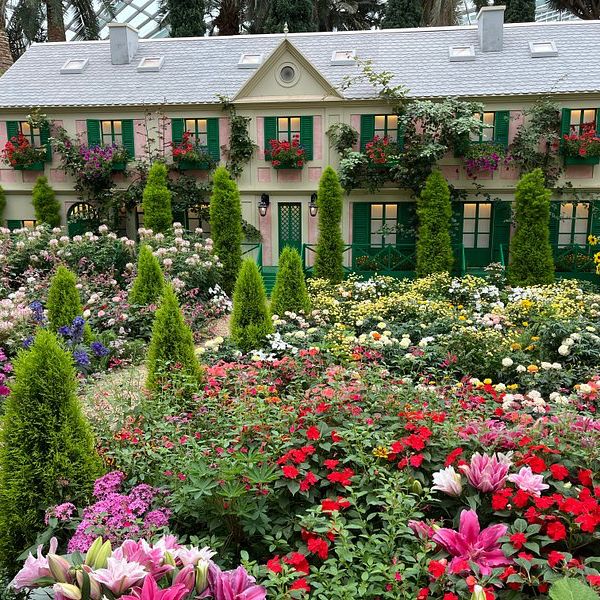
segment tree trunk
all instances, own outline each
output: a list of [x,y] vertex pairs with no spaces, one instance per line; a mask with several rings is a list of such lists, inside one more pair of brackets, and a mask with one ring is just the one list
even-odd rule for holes
[[0,8],[2,11],[0,14],[0,74],[7,70],[11,66],[13,62],[6,30],[5,25],[5,17],[2,3],[0,1]]
[[66,41],[65,29],[61,5],[62,7],[62,2],[56,2],[56,0],[45,0],[46,7],[47,27],[47,38],[49,42],[57,42]]

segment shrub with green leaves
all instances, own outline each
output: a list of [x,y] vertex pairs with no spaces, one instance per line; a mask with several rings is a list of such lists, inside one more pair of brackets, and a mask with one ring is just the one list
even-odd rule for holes
[[319,184],[317,201],[319,221],[319,233],[315,257],[314,272],[316,277],[326,279],[334,283],[342,281],[344,276],[343,261],[344,242],[341,231],[341,223],[343,199],[343,193],[336,172],[332,167],[328,166],[323,173]]
[[144,225],[155,233],[164,233],[170,229],[173,223],[171,204],[171,193],[168,188],[167,169],[166,164],[159,162],[155,162],[151,167],[149,171],[147,181],[144,190],[142,203],[144,214]]
[[554,263],[552,249],[549,238],[550,206],[551,191],[545,188],[543,171],[538,168],[523,176],[516,187],[514,208],[515,212],[516,229],[510,244],[510,261],[508,271],[509,283],[514,286],[549,284],[554,281]]
[[37,177],[32,193],[32,201],[34,208],[36,220],[38,224],[47,224],[52,227],[56,227],[60,226],[61,218],[60,213],[61,205],[57,199],[54,190],[48,183],[48,179],[44,176]]
[[146,306],[155,303],[161,295],[164,285],[164,277],[159,262],[148,245],[143,244],[140,249],[138,259],[136,276],[129,294],[129,302],[133,304]]
[[416,270],[417,276],[423,276],[435,273],[451,271],[454,259],[451,241],[451,223],[452,211],[449,186],[440,171],[434,171],[428,178],[417,202],[418,229],[416,251]]
[[218,167],[215,171],[213,177],[213,190],[210,202],[210,213],[211,235],[215,252],[223,266],[222,288],[230,295],[233,290],[242,260],[242,252],[241,245],[243,238],[241,203],[238,187],[225,167]]
[[153,390],[160,386],[161,382],[170,379],[170,372],[175,371],[192,381],[200,382],[202,372],[196,356],[192,332],[185,322],[175,292],[170,284],[165,284],[163,290],[159,307],[156,312],[147,357],[148,374],[146,384],[148,389]]
[[95,442],[76,395],[76,378],[71,355],[50,331],[41,328],[29,350],[20,353],[14,363],[14,379],[6,405],[0,444],[0,562],[8,569],[14,569],[18,555],[35,542],[37,534],[45,529],[44,516],[46,507],[63,502],[81,503],[89,498],[95,478],[101,474],[101,461],[95,450]]
[[307,291],[301,257],[295,248],[285,247],[279,258],[279,266],[274,287],[271,296],[271,313],[281,316],[287,311],[298,313],[299,312],[308,313],[310,309],[310,303]]
[[256,264],[251,258],[243,261],[235,287],[233,298],[233,309],[230,326],[231,334],[233,340],[244,353],[261,347],[267,335],[273,332],[273,326],[267,306],[266,295],[263,280]]
[[48,295],[47,306],[48,318],[51,329],[55,331],[64,326],[71,326],[74,318],[82,314],[82,309],[80,295],[76,285],[76,278],[75,274],[64,266],[60,265],[57,269],[51,281]]

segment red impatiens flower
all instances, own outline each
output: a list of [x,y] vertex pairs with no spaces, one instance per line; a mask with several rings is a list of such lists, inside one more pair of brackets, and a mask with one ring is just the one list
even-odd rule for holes
[[333,459],[326,459],[324,462],[324,466],[328,469],[330,470],[334,470],[337,466],[339,464],[339,460]]
[[308,472],[303,480],[300,485],[300,491],[308,491],[311,487],[317,483],[318,478],[313,472]]
[[310,569],[306,556],[299,552],[293,552],[282,559],[285,563],[295,568],[296,571],[307,574],[309,573]]
[[463,452],[462,448],[458,447],[447,455],[444,465],[446,467],[452,465],[458,458]]
[[280,562],[280,557],[278,554],[266,562],[267,569],[276,574],[281,573],[282,569],[282,566]]
[[355,474],[353,470],[349,468],[346,468],[341,471],[333,471],[327,475],[327,479],[332,482],[336,482],[340,484],[345,487],[351,484],[350,480]]
[[438,579],[446,572],[447,564],[447,559],[443,559],[439,561],[431,560],[428,566],[428,570],[431,575],[434,579]]
[[554,550],[548,553],[547,561],[550,567],[553,568],[559,563],[565,559],[565,555],[560,552]]
[[316,555],[323,560],[327,559],[329,546],[327,542],[321,538],[316,537],[308,540],[307,544],[308,550],[312,553]]
[[527,538],[524,533],[520,532],[516,532],[509,537],[510,541],[514,548],[518,550],[527,542]]
[[290,586],[290,590],[294,590],[299,591],[299,590],[309,592],[310,590],[310,586],[305,578],[299,578]]
[[299,475],[299,471],[298,470],[295,466],[291,465],[287,465],[282,467],[282,471],[285,478],[295,479]]
[[550,466],[550,471],[553,478],[559,481],[562,481],[569,476],[569,472],[567,468],[560,464],[554,464]]
[[344,508],[348,508],[350,506],[350,502],[340,496],[338,496],[337,500],[331,498],[323,499],[321,502],[321,508],[324,513],[330,513],[334,511],[339,511]]
[[592,471],[588,469],[580,469],[578,474],[578,478],[581,484],[587,487],[591,487],[592,485]]
[[550,522],[547,526],[546,532],[549,537],[555,541],[560,541],[566,539],[566,529],[564,525],[559,521]]
[[306,431],[306,435],[309,440],[318,440],[320,437],[320,432],[318,428],[314,426],[310,426]]

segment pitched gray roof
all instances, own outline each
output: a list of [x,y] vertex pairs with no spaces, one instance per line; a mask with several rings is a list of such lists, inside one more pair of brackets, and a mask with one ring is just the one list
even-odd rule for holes
[[[332,51],[354,49],[360,59],[373,59],[376,69],[396,72],[395,82],[404,84],[415,97],[467,96],[471,97],[555,93],[600,93],[600,21],[580,21],[505,25],[503,52],[483,53],[479,51],[476,27],[431,28],[330,33],[289,34],[288,39],[334,85],[339,86],[345,76],[358,73],[357,65],[335,66],[330,64]],[[237,68],[241,53],[262,53],[266,58],[281,42],[284,35],[271,35],[141,40],[137,54],[130,65],[111,65],[109,41],[35,44],[0,78],[0,107],[140,105],[214,103],[218,93],[233,97],[256,70]],[[553,40],[558,48],[558,57],[530,58],[529,42]],[[449,62],[448,56],[449,45],[475,45],[476,60],[467,62]],[[160,72],[137,72],[137,65],[142,57],[164,56],[164,63]],[[368,83],[360,83],[342,92],[349,99],[371,98],[377,95]],[[88,58],[90,63],[82,74],[61,74],[60,70],[67,59]]]

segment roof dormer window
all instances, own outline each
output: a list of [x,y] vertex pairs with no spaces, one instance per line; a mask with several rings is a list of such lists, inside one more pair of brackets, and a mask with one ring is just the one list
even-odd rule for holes
[[558,55],[558,51],[555,42],[551,41],[541,41],[537,42],[529,42],[531,57],[550,57]]
[[473,45],[466,45],[462,46],[449,46],[449,60],[452,62],[466,61],[470,61],[475,60],[475,53]]
[[75,59],[70,59],[66,61],[60,70],[61,74],[77,74],[83,72],[87,66],[88,62],[87,58],[79,58]]
[[238,64],[238,68],[245,68],[254,69],[258,67],[262,62],[263,58],[263,54],[247,53],[243,53],[240,58]]
[[356,60],[356,50],[352,49],[348,50],[337,50],[333,51],[331,59],[331,65],[343,65],[354,64]]
[[162,67],[164,61],[164,57],[146,57],[142,58],[137,67],[137,72],[155,72],[159,71]]

